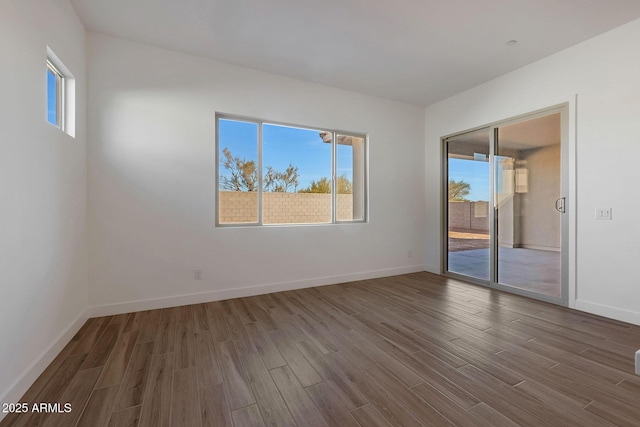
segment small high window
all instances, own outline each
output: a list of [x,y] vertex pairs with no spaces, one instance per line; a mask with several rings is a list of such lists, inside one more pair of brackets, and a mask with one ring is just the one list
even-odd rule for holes
[[75,78],[69,70],[49,47],[47,47],[46,70],[47,75],[46,84],[46,110],[47,121],[72,137],[75,137]]
[[48,122],[64,131],[64,87],[65,79],[61,72],[54,66],[50,60],[47,60],[47,118]]

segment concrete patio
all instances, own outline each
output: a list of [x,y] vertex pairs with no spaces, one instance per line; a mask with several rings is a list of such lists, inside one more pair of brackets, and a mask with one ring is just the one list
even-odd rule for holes
[[[561,297],[561,256],[560,252],[518,248],[508,248],[500,247],[498,254],[498,283],[555,297]],[[489,280],[489,270],[490,266],[488,240],[485,240],[487,248],[460,250],[448,253],[448,270],[452,272],[478,278],[484,280]]]

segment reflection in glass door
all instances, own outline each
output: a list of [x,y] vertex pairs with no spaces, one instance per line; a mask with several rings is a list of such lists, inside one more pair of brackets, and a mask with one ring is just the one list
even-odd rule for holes
[[447,139],[448,227],[447,252],[447,271],[483,280],[490,280],[490,217],[489,213],[490,199],[490,129],[486,128]]
[[560,298],[561,294],[561,222],[564,200],[561,196],[561,128],[560,113],[557,113],[497,128],[495,164],[495,179],[496,184],[495,201],[497,221],[497,282],[527,291]]

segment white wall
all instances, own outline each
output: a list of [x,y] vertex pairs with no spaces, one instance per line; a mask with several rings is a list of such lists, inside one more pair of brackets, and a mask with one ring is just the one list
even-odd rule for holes
[[[426,108],[426,125],[427,241],[426,265],[430,271],[440,272],[440,137],[449,134],[569,101],[572,116],[570,164],[578,169],[570,170],[574,177],[574,190],[569,206],[576,219],[575,226],[577,250],[571,253],[576,268],[571,273],[576,289],[570,289],[571,304],[577,308],[640,324],[640,290],[637,265],[640,254],[640,227],[635,216],[640,206],[640,195],[637,186],[640,181],[640,119],[640,19],[619,28]],[[595,207],[613,207],[613,221],[594,221]]]
[[[228,297],[422,270],[424,257],[424,108],[417,107],[220,63],[209,60],[95,34],[89,34],[89,141],[90,304],[95,307],[92,313],[109,313]],[[370,141],[370,220],[368,224],[215,228],[215,111],[296,124],[369,133]],[[193,269],[203,269],[203,281],[193,281]]]
[[[86,215],[85,94],[85,32],[67,0],[32,0],[10,1],[1,0],[0,5],[0,52],[2,56],[0,71],[0,381],[0,402],[16,402],[85,319],[84,314],[87,304]],[[77,119],[75,139],[46,122],[46,74],[47,44],[76,76]]]

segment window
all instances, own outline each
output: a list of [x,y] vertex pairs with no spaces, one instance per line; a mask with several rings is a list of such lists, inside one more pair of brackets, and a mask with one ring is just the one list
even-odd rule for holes
[[64,77],[58,69],[54,66],[50,60],[47,60],[47,119],[49,123],[61,129],[64,129],[64,115],[63,111],[64,105]]
[[46,88],[46,99],[47,121],[74,138],[75,135],[75,79],[69,70],[48,46],[47,48],[46,73],[47,73]]
[[362,134],[339,132],[330,130],[278,124],[259,120],[223,115],[218,115],[216,119],[217,126],[218,180],[217,192],[218,198],[217,225],[257,225],[362,222],[366,221],[366,136]]

